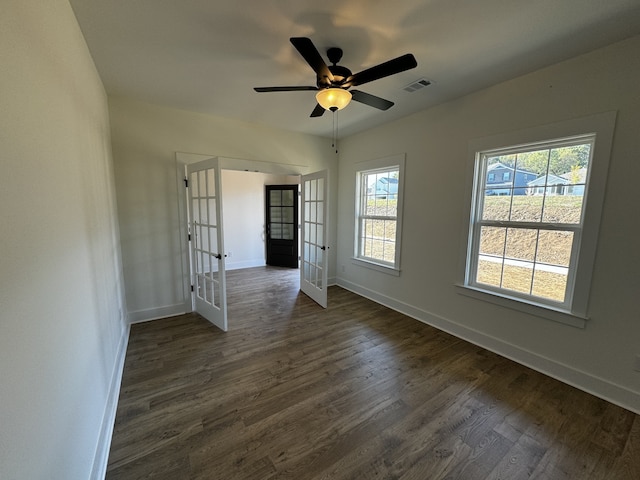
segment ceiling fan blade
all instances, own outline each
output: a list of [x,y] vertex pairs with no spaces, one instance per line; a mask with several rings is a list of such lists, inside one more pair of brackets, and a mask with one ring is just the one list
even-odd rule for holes
[[274,87],[254,87],[255,92],[274,92],[295,91],[316,91],[319,89],[314,86],[278,86]]
[[353,100],[370,106],[382,110],[387,110],[394,105],[394,102],[389,101],[385,99],[357,90],[350,90]]
[[325,111],[325,109],[319,104],[317,104],[310,116],[311,117],[319,117],[323,115]]
[[350,76],[345,82],[343,86],[357,86],[404,71],[417,67],[417,62],[415,58],[412,54],[405,54],[405,55],[398,57]]
[[325,62],[311,40],[305,37],[291,37],[290,41],[293,45],[312,68],[316,73],[319,78],[326,78],[330,81],[333,81],[333,76]]

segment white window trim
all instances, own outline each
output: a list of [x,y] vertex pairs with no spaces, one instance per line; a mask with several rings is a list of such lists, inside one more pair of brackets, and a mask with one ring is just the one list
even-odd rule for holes
[[[593,269],[595,261],[597,242],[616,118],[617,112],[613,111],[561,122],[473,140],[469,142],[469,161],[466,188],[466,207],[465,218],[468,222],[463,231],[464,236],[461,245],[458,292],[482,300],[569,325],[584,327],[588,318],[588,303]],[[578,136],[595,133],[596,137],[590,169],[590,176],[588,190],[585,195],[582,237],[575,253],[578,257],[573,288],[573,298],[569,300],[570,308],[562,308],[541,304],[531,300],[509,295],[505,293],[468,285],[467,278],[467,259],[471,252],[470,228],[472,227],[473,201],[477,182],[475,166],[478,152],[538,143],[547,143],[551,140]]]
[[[352,262],[357,265],[396,276],[400,274],[402,220],[404,189],[405,154],[398,154],[373,160],[355,163],[354,166],[354,174],[356,185],[355,195],[354,242]],[[395,260],[393,265],[382,262],[378,262],[373,259],[359,257],[360,237],[360,213],[361,191],[360,173],[380,170],[395,169],[399,170],[398,181],[396,227],[395,256]]]

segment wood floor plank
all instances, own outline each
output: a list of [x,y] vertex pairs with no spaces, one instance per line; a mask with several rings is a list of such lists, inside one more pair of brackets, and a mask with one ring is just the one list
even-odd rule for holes
[[337,287],[329,288],[329,307],[324,310],[298,291],[298,270],[262,267],[228,272],[229,331],[224,334],[195,313],[132,325],[106,479],[257,479],[261,480],[450,479],[593,479],[628,480],[640,478],[640,421],[637,415]]

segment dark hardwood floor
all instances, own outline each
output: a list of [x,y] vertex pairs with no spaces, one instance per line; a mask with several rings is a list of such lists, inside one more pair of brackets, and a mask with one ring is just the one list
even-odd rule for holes
[[107,474],[107,479],[417,479],[599,479],[640,480],[640,416],[334,286],[329,289],[329,309],[323,310],[298,291],[297,270],[264,268],[228,272],[229,332],[223,333],[195,313],[132,326]]

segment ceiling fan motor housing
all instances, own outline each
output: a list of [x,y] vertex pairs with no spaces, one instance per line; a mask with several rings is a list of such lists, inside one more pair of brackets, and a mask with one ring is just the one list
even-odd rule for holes
[[319,89],[335,87],[333,88],[348,88],[348,86],[343,86],[344,82],[352,75],[352,71],[345,67],[336,65],[341,60],[343,53],[343,49],[336,47],[332,47],[327,50],[327,57],[333,65],[327,67],[333,76],[334,77],[333,82],[326,77],[322,76],[317,76],[317,85]]
[[336,65],[332,65],[328,67],[334,78],[333,81],[330,80],[326,77],[317,76],[317,85],[319,89],[326,88],[334,87],[341,88],[348,88],[348,86],[343,86],[344,82],[353,74],[348,68],[341,66]]

